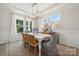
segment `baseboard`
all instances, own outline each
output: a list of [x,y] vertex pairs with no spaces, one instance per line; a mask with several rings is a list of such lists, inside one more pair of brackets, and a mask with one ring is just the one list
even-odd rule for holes
[[0,44],[12,43],[13,42],[20,41],[22,40],[15,40],[17,41],[13,41],[9,42],[11,41],[6,41],[0,42]]
[[9,42],[9,41],[1,41],[0,44],[10,43]]
[[73,47],[78,48],[79,48],[79,45],[74,44],[62,41],[61,41],[58,43],[62,44]]

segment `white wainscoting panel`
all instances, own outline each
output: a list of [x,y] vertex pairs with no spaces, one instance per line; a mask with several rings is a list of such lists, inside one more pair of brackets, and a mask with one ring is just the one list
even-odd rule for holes
[[60,35],[60,43],[68,45],[74,47],[79,48],[79,32],[61,32]]
[[5,43],[10,41],[10,33],[7,31],[0,31],[0,44]]

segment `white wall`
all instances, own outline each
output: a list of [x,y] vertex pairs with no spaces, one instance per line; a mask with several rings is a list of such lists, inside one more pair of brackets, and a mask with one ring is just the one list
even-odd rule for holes
[[9,37],[10,31],[10,13],[3,8],[0,7],[0,43],[2,43],[9,42],[10,36]]
[[76,6],[69,8],[62,11],[61,10],[62,16],[62,26],[60,34],[60,43],[61,43],[74,47],[79,48],[79,6]]
[[[16,26],[15,24],[13,25],[14,26],[14,29],[12,27],[13,22],[11,22],[15,20],[16,21],[16,19],[29,20],[26,18],[26,15],[24,16],[24,15],[18,14],[13,12],[14,12],[6,8],[5,7],[0,5],[0,44],[2,44],[2,43],[6,43],[6,42],[12,42],[12,41],[21,40],[22,37],[21,37],[21,34],[19,34],[18,35],[16,34],[16,29],[15,26]],[[12,34],[15,33],[16,35]],[[15,23],[16,23],[16,22]],[[14,30],[14,31],[13,30]]]

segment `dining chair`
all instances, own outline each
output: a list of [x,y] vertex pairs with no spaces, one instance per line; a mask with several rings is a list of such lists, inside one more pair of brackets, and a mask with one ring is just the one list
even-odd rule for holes
[[23,37],[22,41],[22,44],[25,48],[25,46],[26,40],[25,42],[26,38],[26,36],[23,32],[22,34],[22,39]]
[[26,42],[30,45],[29,48],[30,51],[30,46],[34,47],[34,54],[35,56],[37,45],[38,47],[39,41],[37,41],[37,40],[33,35],[25,34],[27,35],[26,38],[27,36],[27,41]]
[[22,41],[22,45],[25,47],[28,46],[27,39],[27,35],[24,33],[22,33],[22,39],[23,37]]
[[56,36],[57,44],[59,44],[59,33],[55,32],[48,33],[51,34],[49,35]]
[[[57,40],[56,35],[53,35],[50,40],[49,40],[42,42],[42,53],[46,56],[53,56],[57,55],[57,47],[56,49]],[[45,39],[46,39],[46,38],[45,37]]]

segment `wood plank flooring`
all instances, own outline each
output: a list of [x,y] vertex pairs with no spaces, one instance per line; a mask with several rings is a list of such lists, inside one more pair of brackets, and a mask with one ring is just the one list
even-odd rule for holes
[[[28,54],[28,49],[27,48],[29,47],[24,48],[22,45],[22,42],[21,41],[17,41],[15,42],[3,44],[0,44],[0,56],[34,56],[33,51],[34,50],[30,50]],[[77,48],[75,48],[61,44],[57,44],[57,56],[79,56],[79,49]],[[35,56],[38,56],[38,50],[37,53],[36,52]]]

